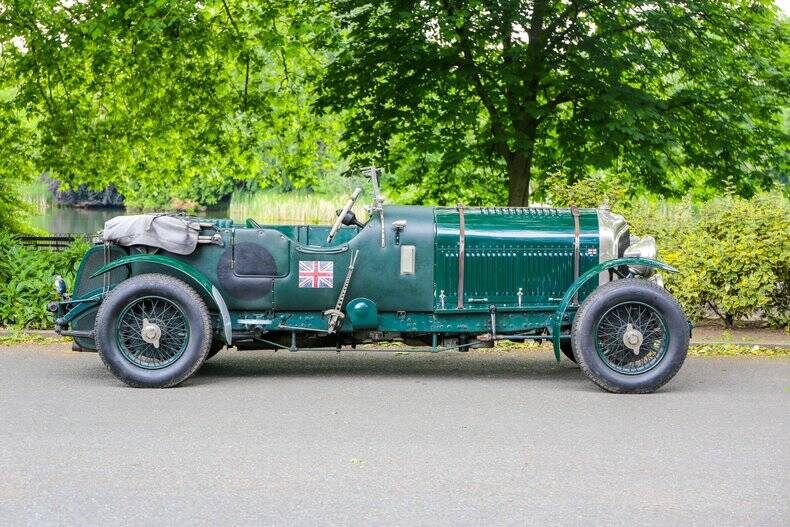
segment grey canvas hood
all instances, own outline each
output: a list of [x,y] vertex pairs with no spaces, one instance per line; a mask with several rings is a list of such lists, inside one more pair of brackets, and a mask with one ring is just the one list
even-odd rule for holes
[[141,215],[117,216],[104,223],[103,239],[123,246],[140,245],[159,248],[176,254],[183,255],[191,254],[196,249],[200,227],[199,223],[188,218],[162,214],[147,214]]

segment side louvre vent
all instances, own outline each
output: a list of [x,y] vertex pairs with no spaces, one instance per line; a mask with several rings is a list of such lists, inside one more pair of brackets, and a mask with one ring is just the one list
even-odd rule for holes
[[[555,303],[573,282],[573,250],[566,246],[537,248],[533,246],[528,248],[488,249],[472,249],[466,251],[464,281],[465,301],[515,305],[519,288],[523,294],[522,303],[545,304]],[[436,266],[437,295],[444,290],[447,305],[454,305],[457,300],[458,254],[457,248],[438,248]],[[597,263],[597,257],[585,255],[582,247],[581,268],[586,269]]]
[[[574,250],[577,237],[576,219],[569,209],[497,207],[465,208],[462,226],[458,208],[438,207],[433,210],[436,224],[435,269],[435,306],[441,310],[443,292],[445,309],[458,305],[458,249],[463,230],[465,245],[463,284],[464,306],[480,308],[488,304],[517,308],[520,297],[522,307],[556,305],[574,281]],[[600,241],[597,211],[593,209],[580,209],[578,218],[579,272],[583,273],[598,263]],[[579,291],[579,298],[583,300],[596,285],[590,282]]]

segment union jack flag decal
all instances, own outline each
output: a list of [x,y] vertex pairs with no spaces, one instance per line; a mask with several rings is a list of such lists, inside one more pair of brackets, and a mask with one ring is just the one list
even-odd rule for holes
[[333,261],[299,261],[299,288],[333,288]]

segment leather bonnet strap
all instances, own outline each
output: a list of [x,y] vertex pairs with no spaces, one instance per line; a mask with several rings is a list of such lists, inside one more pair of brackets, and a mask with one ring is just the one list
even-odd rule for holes
[[459,213],[459,232],[458,275],[458,296],[457,309],[464,309],[464,271],[465,249],[465,227],[464,208],[463,204],[458,204],[457,208]]
[[[571,205],[570,210],[574,220],[574,254],[573,258],[574,270],[574,282],[579,278],[580,270],[580,229],[579,208],[575,205]],[[578,290],[574,296],[573,303],[578,304]]]

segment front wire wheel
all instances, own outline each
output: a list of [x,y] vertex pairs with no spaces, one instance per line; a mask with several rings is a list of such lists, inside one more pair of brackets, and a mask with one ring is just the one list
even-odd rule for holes
[[689,328],[687,320],[676,300],[662,287],[642,279],[619,279],[601,286],[584,300],[574,318],[572,332],[573,350],[581,368],[593,382],[608,391],[622,393],[648,393],[656,390],[670,380],[682,366],[687,353],[689,342]]
[[628,375],[634,375],[643,373],[658,365],[666,354],[669,342],[669,336],[663,316],[652,306],[639,302],[624,302],[609,309],[595,324],[595,344],[598,355],[609,368],[617,372]]

